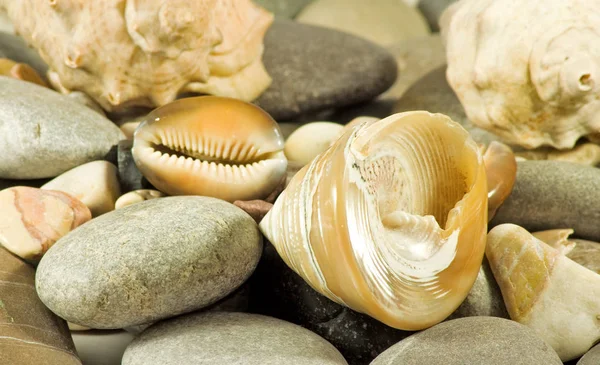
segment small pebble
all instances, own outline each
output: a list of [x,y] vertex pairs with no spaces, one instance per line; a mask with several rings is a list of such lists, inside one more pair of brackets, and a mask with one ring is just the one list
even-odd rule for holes
[[236,206],[243,210],[247,213],[258,223],[259,223],[273,206],[274,205],[263,200],[239,201],[239,200],[232,203]]
[[115,202],[121,193],[118,179],[116,166],[109,162],[105,161],[94,161],[82,165],[68,171],[55,178],[42,186],[42,189],[51,190],[58,190],[69,194],[83,202],[90,210],[94,218],[115,209]]
[[340,137],[344,126],[336,123],[328,122],[312,122],[304,125],[295,130],[288,138],[285,143],[284,152],[288,160],[305,165],[309,163],[318,155],[328,149],[330,145]]
[[72,230],[91,219],[91,214],[88,208],[81,202],[69,195],[58,191],[50,191],[27,187],[14,187],[0,191],[0,244],[16,255],[26,260],[37,262],[55,242]]
[[133,191],[127,193],[118,198],[115,204],[115,209],[119,209],[137,203],[148,200],[163,197],[167,195],[157,190],[149,189],[141,189]]

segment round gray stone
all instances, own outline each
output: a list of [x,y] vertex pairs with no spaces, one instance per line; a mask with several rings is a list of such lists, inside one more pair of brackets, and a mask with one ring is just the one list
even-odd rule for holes
[[395,81],[397,74],[397,67],[393,56],[383,48],[363,39],[341,32],[321,27],[301,24],[287,20],[276,20],[265,35],[263,60],[266,69],[273,80],[272,85],[254,102],[269,113],[277,120],[288,120],[306,114],[328,109],[344,107],[372,100],[391,86]]
[[254,2],[259,5],[271,12],[277,17],[288,18],[292,19],[306,6],[314,0],[255,0]]
[[418,8],[425,17],[429,25],[434,32],[440,31],[440,26],[439,19],[445,9],[458,0],[419,0]]
[[235,313],[193,313],[156,324],[145,331],[129,345],[123,357],[122,365],[275,365],[283,364],[306,365],[346,365],[344,358],[332,345],[317,335],[299,326],[273,318],[255,314]]
[[505,223],[512,223],[521,226],[531,232],[562,228],[573,228],[574,236],[594,241],[600,241],[600,226],[598,220],[600,213],[600,169],[592,167],[573,163],[558,161],[524,161],[518,163],[516,180],[512,191],[490,223],[489,228]]
[[71,322],[88,327],[101,329],[122,328],[150,322],[203,308],[223,298],[240,286],[251,274],[258,262],[262,249],[262,237],[253,219],[242,210],[227,202],[209,197],[183,196],[150,200],[107,213],[79,227],[60,239],[42,258],[36,274],[36,288],[41,299],[52,311]]
[[484,256],[483,262],[476,280],[467,297],[452,315],[448,317],[448,320],[465,317],[480,316],[486,316],[506,318],[510,318],[508,313],[499,287],[494,277],[486,257]]
[[533,331],[526,326],[510,320],[492,317],[470,317],[447,321],[411,336],[401,341],[384,352],[373,361],[370,365],[462,365],[466,364],[511,365],[519,364],[536,365],[562,365],[561,360],[551,347],[541,339],[537,337]]
[[33,179],[53,177],[73,168],[88,162],[104,158],[113,146],[117,144],[124,137],[121,131],[109,120],[94,111],[59,93],[32,83],[0,76],[0,156],[0,178],[17,179]]
[[13,34],[0,31],[0,54],[16,62],[25,63],[35,69],[42,78],[46,79],[46,73],[48,69],[48,66],[33,48],[30,48],[22,38]]
[[444,65],[432,71],[416,82],[406,91],[396,104],[393,111],[396,113],[408,111],[423,110],[433,113],[441,113],[447,115],[453,120],[461,124],[471,135],[475,141],[479,143],[488,144],[492,141],[501,141],[499,137],[472,124],[467,117],[463,107],[454,92],[449,85],[446,79],[446,66]]
[[590,350],[578,361],[576,365],[596,365],[600,364],[600,345],[596,345]]

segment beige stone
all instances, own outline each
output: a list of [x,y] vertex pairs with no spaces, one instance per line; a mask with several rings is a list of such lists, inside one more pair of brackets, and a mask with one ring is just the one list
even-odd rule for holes
[[303,9],[295,20],[303,23],[327,27],[347,32],[366,39],[383,46],[388,46],[406,39],[428,35],[430,31],[425,19],[418,10],[398,0],[317,0]]
[[335,141],[340,137],[344,126],[340,124],[329,122],[313,122],[304,125],[292,132],[285,143],[284,152],[287,159],[305,165],[309,163],[318,155],[324,151]]
[[117,168],[112,163],[105,161],[94,161],[79,166],[64,173],[50,181],[41,187],[43,189],[62,191],[69,194],[82,201],[91,211],[93,216],[95,217],[110,211],[114,210],[117,198],[121,195],[119,183],[117,176]]
[[118,198],[115,204],[115,209],[120,209],[133,204],[148,200],[163,197],[167,195],[157,190],[149,189],[140,189],[133,191],[129,192],[123,195]]

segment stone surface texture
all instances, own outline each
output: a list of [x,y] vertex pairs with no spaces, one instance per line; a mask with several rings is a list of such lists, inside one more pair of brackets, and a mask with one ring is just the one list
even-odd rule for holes
[[339,352],[329,343],[315,334],[299,326],[273,318],[254,314],[236,313],[194,313],[158,323],[145,331],[130,344],[123,357],[122,365],[194,365],[198,364],[213,365],[276,365],[283,364],[306,365],[343,365],[348,364]]
[[0,76],[0,154],[4,157],[0,163],[0,178],[17,179],[32,179],[54,177],[70,169],[90,161],[102,159],[119,140],[124,137],[118,128],[109,120],[88,108],[52,90],[27,82]]
[[506,319],[491,317],[470,317],[447,321],[411,336],[388,349],[374,360],[370,365],[454,365],[475,364],[498,365],[518,364],[537,365],[563,365],[558,356],[550,346],[535,335],[533,331],[521,324]]
[[262,61],[273,80],[271,86],[254,102],[273,116],[277,121],[295,118],[305,114],[333,108],[338,108],[371,100],[389,88],[395,81],[397,74],[396,63],[393,56],[383,48],[363,39],[341,32],[325,28],[307,25],[285,20],[276,20],[265,35],[265,50]]
[[597,223],[600,216],[600,169],[573,163],[557,161],[524,161],[518,162],[516,182],[510,195],[499,209],[496,215],[489,224],[490,229],[495,226],[504,223],[514,223],[532,232],[563,228],[573,228],[575,237],[596,241],[600,241],[600,227]]
[[214,303],[235,290],[249,277],[258,262],[262,248],[262,238],[254,220],[240,209],[231,204],[214,198],[185,196],[149,200],[102,215],[64,237],[47,253],[39,264],[36,276],[36,287],[42,301],[52,310],[70,322],[91,328],[106,329],[122,328],[150,322],[203,308]]

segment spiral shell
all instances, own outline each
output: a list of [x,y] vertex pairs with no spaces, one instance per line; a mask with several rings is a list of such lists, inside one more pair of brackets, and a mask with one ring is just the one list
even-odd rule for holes
[[135,132],[132,152],[135,163],[145,177],[159,190],[170,195],[199,195],[215,197],[232,202],[238,200],[264,199],[280,185],[286,174],[287,162],[283,152],[284,141],[277,123],[265,112],[255,105],[234,99],[212,96],[197,97],[180,99],[155,110],[149,114]]
[[579,137],[600,131],[600,103],[598,96],[600,89],[600,14],[597,10],[600,5],[599,0],[464,0],[452,7],[443,17],[444,21],[448,64],[447,77],[472,122],[502,137],[508,142],[532,148],[547,144],[559,149],[572,148]]
[[487,192],[485,171],[481,151],[463,128],[443,115],[419,111],[395,114],[377,122],[368,122],[346,131],[338,141],[298,172],[260,224],[261,231],[273,244],[285,262],[316,290],[334,301],[371,316],[392,327],[408,330],[422,329],[440,322],[453,312],[466,297],[477,276],[483,256],[487,223]]
[[80,0],[0,0],[0,11],[5,8],[18,33],[37,50],[50,68],[48,75],[53,86],[62,92],[83,91],[96,100],[104,109],[113,111],[132,106],[157,107],[174,100],[179,93],[194,92],[231,97],[249,101],[259,96],[272,82],[262,63],[263,37],[273,20],[273,15],[248,0],[123,0],[100,1]]

